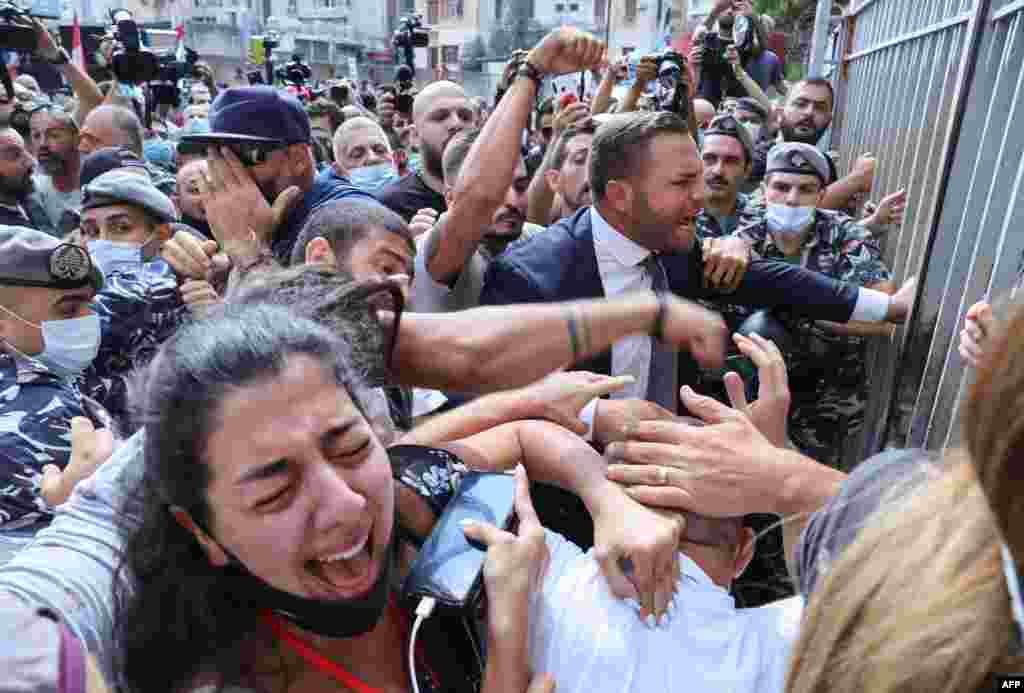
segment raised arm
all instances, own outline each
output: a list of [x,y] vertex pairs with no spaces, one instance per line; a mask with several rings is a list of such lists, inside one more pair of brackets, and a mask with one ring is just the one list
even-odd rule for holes
[[410,313],[402,315],[393,361],[393,376],[398,383],[443,390],[483,392],[522,386],[535,381],[549,373],[605,351],[623,336],[652,333],[660,305],[664,311],[663,332],[665,341],[690,350],[698,361],[710,365],[723,363],[726,329],[720,317],[690,302],[666,294],[660,301],[654,294],[645,292],[600,300],[483,307],[455,313],[429,315]]
[[657,61],[655,56],[644,56],[640,61],[637,67],[636,79],[634,83],[626,93],[618,113],[626,113],[636,111],[639,99],[650,82],[657,78]]
[[[649,613],[659,619],[664,613],[675,587],[674,566],[683,524],[678,517],[654,514],[628,497],[624,490],[605,478],[605,460],[579,437],[553,424],[535,421],[523,421],[504,425],[445,446],[460,456],[470,467],[492,471],[503,471],[521,464],[527,469],[530,479],[555,485],[577,494],[593,517],[595,526],[595,553],[612,591],[621,598],[637,598],[643,608],[642,618]],[[624,574],[619,559],[627,557],[633,562],[633,581]]]
[[599,115],[608,111],[610,106],[611,96],[615,86],[624,78],[624,73],[627,69],[624,61],[619,61],[614,64],[608,66],[602,80],[591,104],[591,115]]
[[[495,210],[501,205],[514,178],[520,159],[520,140],[538,94],[539,84],[530,78],[521,76],[516,78],[485,125],[481,134],[474,142],[455,182],[447,218],[436,226],[426,261],[426,267],[432,278],[439,283],[452,284],[458,277],[466,263],[476,250]],[[526,61],[544,75],[559,75],[591,68],[604,58],[604,45],[583,32],[568,28],[551,31],[528,55]]]
[[78,110],[75,116],[77,124],[81,125],[90,111],[102,103],[103,96],[95,82],[88,75],[85,71],[73,63],[65,50],[59,48],[54,38],[38,19],[32,19],[37,35],[37,44],[36,53],[39,57],[53,65],[67,81],[73,92],[78,99]]

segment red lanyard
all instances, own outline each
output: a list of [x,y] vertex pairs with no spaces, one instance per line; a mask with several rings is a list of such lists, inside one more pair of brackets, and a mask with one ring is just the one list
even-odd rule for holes
[[263,621],[280,641],[315,669],[331,677],[347,689],[359,693],[382,693],[382,689],[369,686],[357,678],[337,663],[328,659],[319,652],[305,639],[288,629],[284,622],[269,610],[263,610],[262,616]]

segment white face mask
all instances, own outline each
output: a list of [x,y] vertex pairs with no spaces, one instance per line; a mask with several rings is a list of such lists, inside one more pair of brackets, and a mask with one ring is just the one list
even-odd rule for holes
[[766,218],[768,230],[774,235],[787,239],[799,238],[813,221],[816,207],[791,207],[783,204],[769,203],[766,210]]
[[8,346],[29,360],[39,362],[56,375],[63,377],[71,377],[79,374],[92,363],[98,354],[101,338],[101,326],[99,316],[94,313],[78,318],[44,321],[40,324],[33,323],[1,305],[0,309],[25,323],[42,331],[44,350],[35,356],[24,354],[7,342]]

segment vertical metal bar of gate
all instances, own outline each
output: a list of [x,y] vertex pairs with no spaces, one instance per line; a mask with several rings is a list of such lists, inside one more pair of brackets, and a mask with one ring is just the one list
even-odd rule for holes
[[946,131],[946,136],[941,157],[941,171],[934,203],[928,217],[928,233],[919,273],[915,304],[902,340],[899,358],[900,364],[896,369],[886,414],[885,437],[891,432],[893,417],[886,415],[896,408],[906,362],[909,341],[919,327],[924,291],[927,284],[928,274],[931,269],[929,259],[936,241],[955,154],[959,140],[970,89],[973,82],[981,41],[992,0],[975,0],[967,31],[967,41],[958,74],[953,102],[953,112]]

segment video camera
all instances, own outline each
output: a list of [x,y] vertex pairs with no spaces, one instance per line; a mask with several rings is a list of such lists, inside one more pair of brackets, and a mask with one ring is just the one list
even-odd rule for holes
[[687,61],[683,55],[671,49],[667,49],[656,56],[657,70],[657,77],[659,86],[657,104],[659,110],[674,112],[686,121],[689,116],[690,101],[689,97]]
[[32,26],[27,26],[23,23],[18,23],[19,19],[26,20],[31,16],[30,12],[21,9],[13,2],[4,2],[0,7],[0,48],[21,52],[30,53],[36,49],[37,43],[36,29]]
[[704,58],[704,69],[717,69],[731,72],[726,55],[727,49],[734,45],[742,58],[750,54],[753,47],[754,32],[749,18],[743,15],[735,16],[733,27],[733,33],[731,38],[726,38],[715,32],[708,32],[703,36]]
[[312,71],[310,67],[302,62],[301,56],[293,53],[292,60],[283,66],[275,70],[275,76],[284,83],[299,86],[304,86],[305,82],[312,77]]

